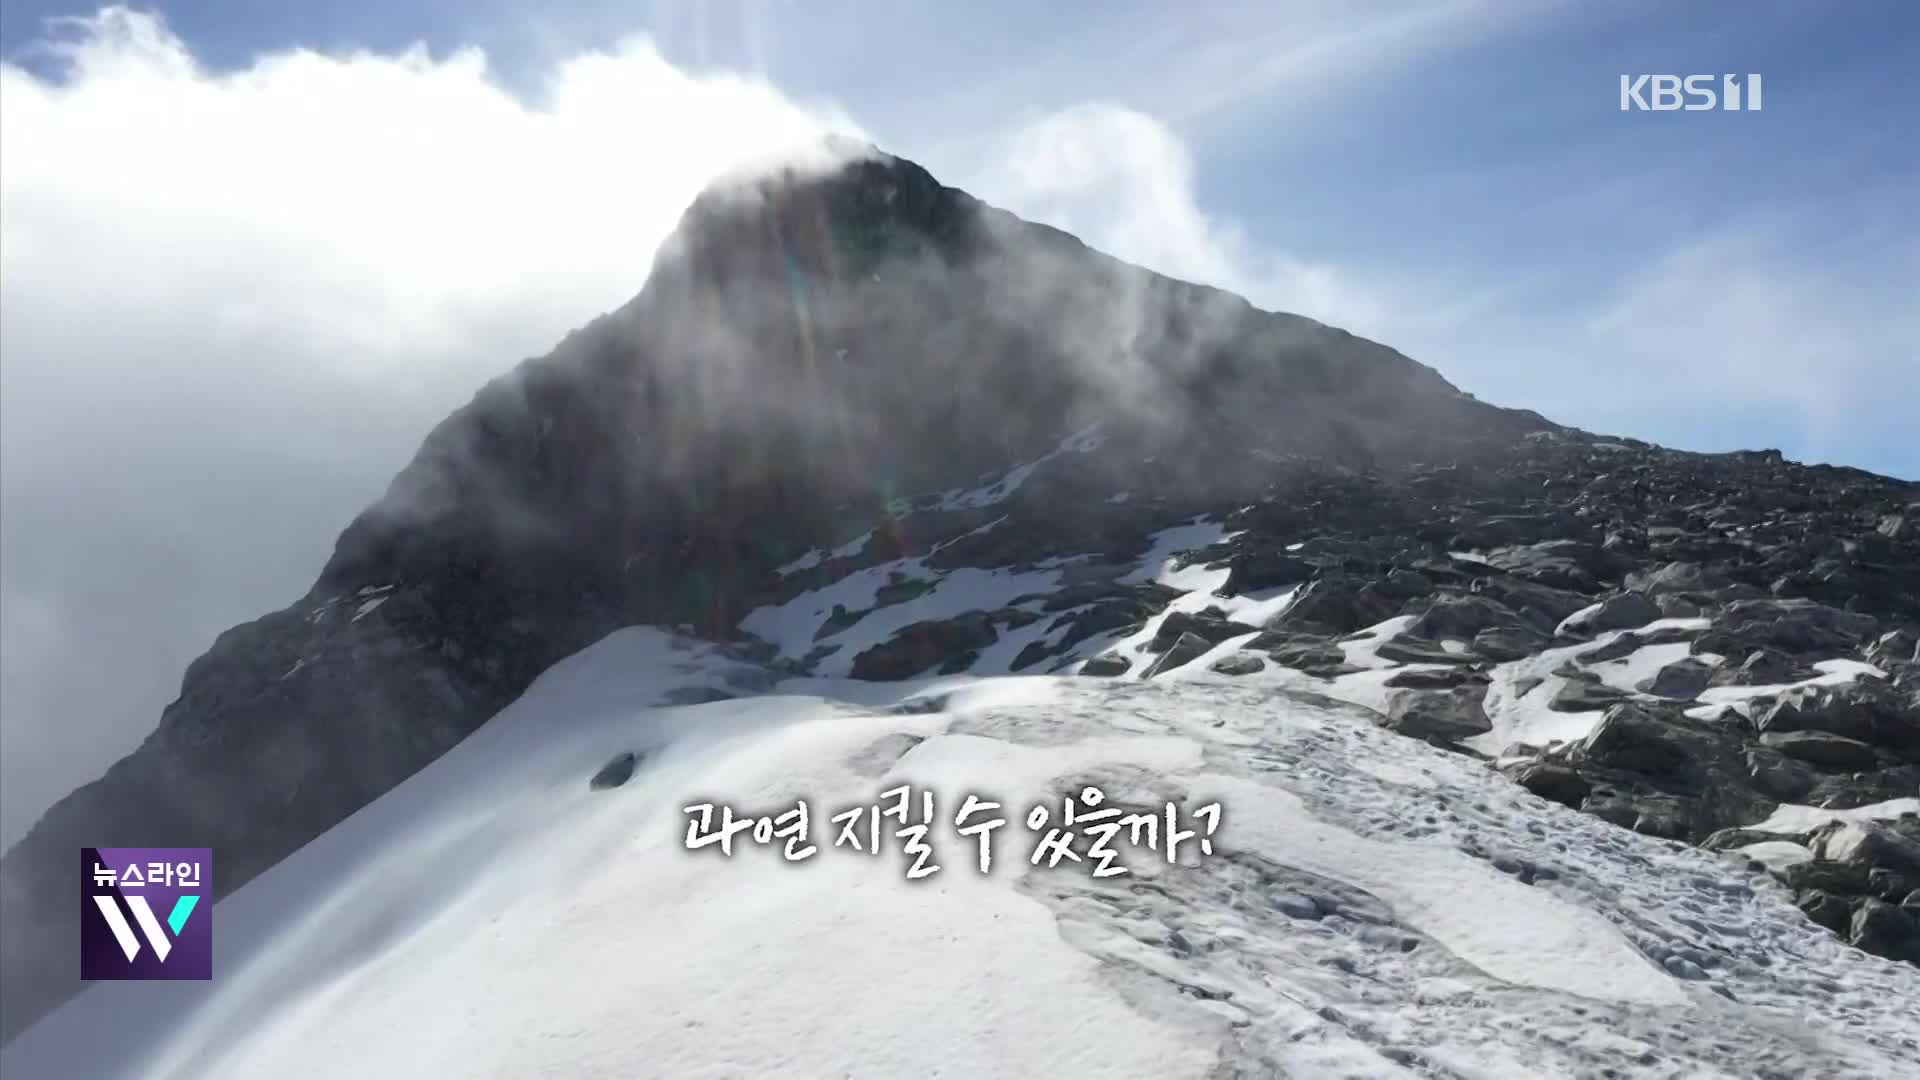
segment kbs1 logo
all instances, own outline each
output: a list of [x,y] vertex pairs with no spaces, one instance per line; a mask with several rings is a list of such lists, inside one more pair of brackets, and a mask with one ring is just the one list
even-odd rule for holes
[[1619,76],[1620,111],[1760,111],[1762,107],[1762,78],[1760,74],[1692,75],[1624,75]]
[[81,853],[81,979],[86,980],[208,980],[212,978],[211,849],[199,848],[82,848]]

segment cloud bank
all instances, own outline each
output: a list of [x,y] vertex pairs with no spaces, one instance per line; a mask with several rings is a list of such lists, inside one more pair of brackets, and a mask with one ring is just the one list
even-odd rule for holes
[[135,746],[177,692],[182,669],[226,627],[288,603],[312,581],[342,526],[379,494],[431,426],[491,377],[631,296],[643,283],[654,251],[692,197],[715,174],[826,130],[861,134],[835,105],[794,100],[755,78],[678,70],[643,37],[557,60],[530,101],[502,90],[482,52],[326,55],[298,50],[265,55],[240,72],[212,73],[156,18],[117,9],[60,27],[51,76],[0,65],[0,310],[0,769],[0,842],[16,839],[45,806]]

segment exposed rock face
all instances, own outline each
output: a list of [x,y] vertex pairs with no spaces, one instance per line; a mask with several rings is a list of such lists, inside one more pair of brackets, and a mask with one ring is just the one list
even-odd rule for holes
[[1476,689],[1466,689],[1409,691],[1393,696],[1384,718],[1385,726],[1401,734],[1442,745],[1489,732],[1492,727],[1482,705],[1483,694]]
[[1709,837],[1704,846],[1733,851],[1753,845],[1795,845],[1801,856],[1776,869],[1808,917],[1864,950],[1920,965],[1920,810],[1891,821],[1863,823],[1836,821],[1812,827],[1727,830]]
[[[904,678],[993,661],[1012,671],[1267,678],[1281,668],[1333,680],[1354,669],[1344,637],[1404,615],[1400,631],[1372,644],[1377,661],[1409,665],[1384,724],[1449,746],[1493,730],[1483,705],[1495,666],[1629,629],[1606,649],[1689,642],[1697,664],[1667,663],[1644,693],[1586,676],[1562,679],[1555,702],[1607,716],[1586,740],[1519,753],[1502,766],[1530,790],[1632,828],[1691,841],[1763,819],[1780,801],[1858,805],[1911,795],[1920,784],[1920,534],[1920,486],[1756,453],[1702,456],[1591,436],[1477,401],[1395,351],[1298,317],[1259,312],[1233,296],[1133,269],[942,186],[913,164],[885,157],[714,190],[693,205],[638,298],[488,386],[434,431],[383,500],[348,526],[314,588],[288,609],[226,632],[184,675],[181,694],[140,749],[55,806],[0,863],[0,1020],[8,1036],[74,991],[73,851],[88,844],[215,847],[218,896],[230,892],[464,738],[554,662],[624,624],[685,625],[796,671],[830,665],[864,678]],[[1181,590],[1133,573],[1163,534],[1203,515],[1228,535],[1175,554],[1176,563],[1221,570],[1220,601],[1298,589],[1258,626],[1200,605],[1165,613]],[[1836,659],[1869,660],[1884,677],[1758,696],[1728,720],[1687,715],[1714,685],[1767,689]],[[743,616],[869,572],[872,588],[826,601],[793,647],[744,637]],[[1825,890],[1824,916],[1896,956],[1900,915],[1883,874],[1880,893]],[[1046,578],[1033,592],[942,607],[932,584],[999,574]],[[1105,650],[1159,619],[1137,665]],[[1191,663],[1231,637],[1258,633],[1236,655],[1205,666]],[[1653,621],[1684,613],[1709,622],[1670,641]]]

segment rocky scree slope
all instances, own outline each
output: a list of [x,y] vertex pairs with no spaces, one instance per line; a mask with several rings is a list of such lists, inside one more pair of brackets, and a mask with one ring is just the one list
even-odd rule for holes
[[[1185,491],[1160,488],[1150,462],[1119,493],[1077,492],[1070,444],[1006,480],[888,517],[883,527],[929,539],[930,555],[903,559],[881,545],[881,522],[858,543],[792,567],[792,597],[747,619],[803,670],[886,680],[937,672],[1003,670],[1154,680],[1199,667],[1364,704],[1386,728],[1485,760],[1533,793],[1648,835],[1732,853],[1773,874],[1810,918],[1865,951],[1920,965],[1920,486],[1848,469],[1799,466],[1770,451],[1705,456],[1563,430],[1541,430],[1488,458],[1385,470],[1294,460],[1246,504],[1189,517]],[[1165,558],[1158,575],[1131,573],[1139,532],[1155,528],[1149,555]],[[948,599],[946,585],[985,567],[1007,578],[999,592],[979,583]],[[1050,525],[1076,500],[1093,530]],[[1101,546],[1121,521],[1127,541]]]
[[[73,992],[72,851],[86,844],[216,847],[216,895],[231,891],[463,739],[551,664],[625,624],[681,625],[792,670],[883,679],[970,668],[1160,677],[1199,660],[1223,670],[1269,667],[1372,700],[1377,679],[1383,724],[1454,747],[1489,734],[1520,663],[1570,648],[1698,648],[1704,672],[1674,662],[1646,689],[1613,687],[1577,649],[1537,678],[1576,715],[1605,710],[1592,734],[1486,751],[1529,788],[1645,831],[1723,846],[1786,842],[1808,855],[1786,865],[1816,918],[1892,956],[1912,937],[1912,836],[1900,822],[1799,819],[1765,841],[1724,830],[1761,825],[1776,806],[1881,804],[1914,793],[1920,493],[1914,485],[1757,454],[1710,457],[1598,439],[1476,400],[1390,348],[1110,260],[1063,234],[988,208],[901,159],[856,152],[838,165],[725,183],[695,201],[637,299],[492,383],[436,429],[381,501],[348,527],[312,590],[291,606],[221,635],[141,748],[56,805],[0,863],[0,1021],[8,1037]],[[1698,702],[1730,687],[1738,699],[1702,719]],[[1142,577],[1136,566],[1165,552],[1169,573]],[[1811,670],[1850,658],[1874,674]]]

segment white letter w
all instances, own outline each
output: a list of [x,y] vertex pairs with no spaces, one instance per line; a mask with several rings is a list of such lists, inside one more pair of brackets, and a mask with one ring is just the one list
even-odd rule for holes
[[[96,894],[93,898],[129,962],[136,958],[140,947],[131,927],[121,913],[112,896]],[[159,960],[164,962],[171,949],[171,944],[144,896],[132,896],[125,899],[148,942],[153,946]]]

